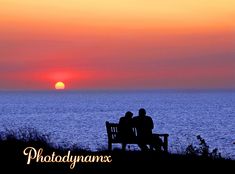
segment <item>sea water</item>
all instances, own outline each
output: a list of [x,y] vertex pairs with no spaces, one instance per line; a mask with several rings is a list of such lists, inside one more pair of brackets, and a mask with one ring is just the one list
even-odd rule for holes
[[[148,115],[152,117],[155,125],[154,130],[155,133],[169,133],[169,151],[179,153],[183,152],[188,145],[192,143],[197,144],[196,136],[200,135],[205,139],[211,150],[217,147],[224,157],[235,158],[235,119],[235,91],[176,91],[158,90],[154,91],[51,91],[15,92],[4,91],[0,92],[0,131],[3,132],[7,129],[17,130],[25,127],[34,128],[39,131],[49,135],[52,142],[58,145],[76,146],[88,148],[92,150],[107,148],[107,137],[105,125],[105,121],[114,122],[118,122],[120,117],[124,115],[126,111],[130,111],[137,115],[140,108],[145,108]],[[139,148],[135,146],[130,146],[130,150]]]

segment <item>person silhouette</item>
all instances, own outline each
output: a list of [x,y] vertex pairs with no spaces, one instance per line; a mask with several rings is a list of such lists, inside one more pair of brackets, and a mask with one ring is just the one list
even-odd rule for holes
[[142,151],[150,150],[149,149],[147,145],[148,144],[150,145],[151,149],[156,148],[154,149],[159,150],[160,144],[161,144],[161,140],[160,138],[153,135],[152,131],[154,127],[153,121],[151,117],[146,115],[146,111],[144,108],[140,108],[142,109],[139,109],[139,116],[134,117],[133,120],[133,124],[135,128],[136,126],[137,132],[138,145]]
[[119,127],[118,129],[119,137],[122,143],[122,149],[125,150],[127,142],[134,138],[134,134],[132,121],[133,113],[129,111],[125,113],[125,116],[121,117],[119,121]]

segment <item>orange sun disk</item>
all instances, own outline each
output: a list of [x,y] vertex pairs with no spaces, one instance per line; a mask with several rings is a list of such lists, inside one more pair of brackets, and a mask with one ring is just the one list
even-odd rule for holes
[[65,89],[65,84],[62,82],[57,82],[55,85],[55,89],[57,90],[61,90]]

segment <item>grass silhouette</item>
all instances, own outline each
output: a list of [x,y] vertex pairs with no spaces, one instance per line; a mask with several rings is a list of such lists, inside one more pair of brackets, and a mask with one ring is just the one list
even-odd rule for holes
[[[33,174],[38,173],[54,173],[58,174],[63,173],[104,173],[119,172],[119,173],[128,171],[133,172],[143,170],[153,170],[157,171],[161,168],[170,169],[173,165],[184,169],[187,164],[197,166],[196,169],[199,169],[197,163],[201,165],[206,164],[207,168],[210,163],[216,164],[215,163],[221,164],[222,163],[229,164],[235,162],[233,160],[222,158],[217,149],[210,151],[209,147],[201,136],[196,137],[199,141],[199,146],[189,145],[184,153],[180,154],[168,154],[150,151],[146,152],[136,151],[126,151],[124,152],[119,149],[115,149],[111,152],[105,149],[102,149],[96,152],[74,146],[73,148],[68,148],[58,147],[50,141],[50,137],[31,128],[26,128],[15,131],[7,130],[1,133],[0,138],[0,152],[1,156],[0,158],[1,170],[9,172],[6,173],[11,173],[16,171],[24,174],[29,173]],[[77,163],[75,169],[70,169],[69,164],[65,163],[44,163],[32,161],[29,166],[26,164],[27,160],[27,156],[22,153],[26,147],[33,147],[36,149],[42,148],[44,154],[48,155],[54,153],[62,156],[68,154],[68,151],[71,151],[71,154],[80,156],[95,155],[93,156],[109,155],[113,158],[111,163],[91,163],[85,162],[81,163]]]

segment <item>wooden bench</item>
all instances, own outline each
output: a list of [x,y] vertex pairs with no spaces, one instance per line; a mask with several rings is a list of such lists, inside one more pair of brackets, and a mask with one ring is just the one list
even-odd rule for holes
[[[112,150],[112,144],[122,144],[121,140],[120,139],[118,136],[118,130],[119,124],[117,123],[109,123],[107,120],[106,123],[106,127],[108,138],[108,150]],[[166,134],[153,134],[153,136],[157,136],[162,139],[163,145],[162,144],[164,152],[168,153],[168,136],[170,135]],[[128,142],[125,143],[127,144],[138,144],[138,143],[137,139],[133,139]],[[137,136],[137,132],[136,128],[133,127],[133,131],[135,135],[136,138]],[[147,142],[146,144],[148,144]]]

